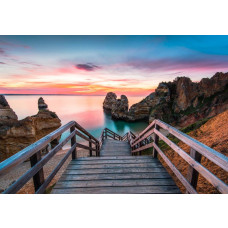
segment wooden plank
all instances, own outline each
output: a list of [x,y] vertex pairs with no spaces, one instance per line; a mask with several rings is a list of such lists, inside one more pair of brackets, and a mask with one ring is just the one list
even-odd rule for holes
[[[75,134],[71,139],[71,148],[76,142],[76,136]],[[77,155],[76,154],[76,148],[75,148],[72,153],[72,159],[76,159]],[[70,129],[71,134],[73,132],[75,132],[76,135],[75,127],[76,126],[72,126]]]
[[52,132],[46,136],[17,153],[4,161],[0,163],[0,176],[1,176],[7,173],[14,167],[20,164],[28,159],[34,154],[38,151],[44,148],[48,143],[52,141],[58,137],[76,123],[73,121],[72,121]]
[[77,135],[85,140],[94,144],[95,144],[94,140],[90,139],[86,136],[81,133],[77,130],[76,131],[76,135]]
[[135,146],[136,145],[147,138],[148,137],[153,134],[154,130],[153,132],[153,129],[152,129],[145,134],[145,135],[135,142],[136,141],[133,142],[131,146]]
[[105,157],[85,157],[77,158],[77,161],[88,160],[90,161],[95,160],[112,160],[110,159],[117,160],[131,159],[144,160],[150,158],[154,159],[151,157],[153,156],[148,155],[144,155],[142,156],[117,156],[107,157],[109,158]]
[[134,142],[136,142],[146,133],[153,128],[153,127],[155,123],[155,119],[151,124],[142,131],[134,140]]
[[53,189],[52,193],[57,194],[179,194],[180,190],[175,186],[136,186],[134,187],[108,187],[102,188],[104,187],[88,188],[78,188],[60,189]]
[[81,169],[75,170],[77,169],[71,170],[66,169],[65,174],[95,174],[95,173],[99,174],[103,173],[107,174],[114,173],[131,173],[149,172],[147,173],[156,172],[168,172],[162,167],[157,167],[153,168],[121,168],[115,169],[117,168],[109,169]]
[[216,151],[200,142],[192,138],[186,134],[159,120],[156,120],[156,123],[161,127],[166,130],[173,135],[188,145],[195,150],[203,155],[223,169],[228,172],[228,157]]
[[145,167],[143,168],[158,167],[163,167],[161,163],[145,163],[127,164],[94,164],[90,165],[84,164],[74,164],[70,163],[67,168],[68,170],[71,169],[102,169],[109,168],[107,169],[122,168],[138,168]]
[[96,160],[92,161],[88,160],[84,161],[86,160],[79,161],[75,160],[71,161],[70,165],[71,164],[84,164],[88,165],[99,164],[132,164],[143,163],[141,164],[148,163],[155,163],[160,164],[160,162],[156,160],[154,160],[151,158],[147,159],[141,160],[132,159],[122,160]]
[[63,158],[58,164],[55,168],[49,175],[45,181],[42,185],[36,192],[36,194],[40,194],[44,193],[45,190],[51,181],[62,166],[68,158],[72,153],[76,147],[76,142],[68,151]]
[[189,164],[203,176],[219,191],[222,193],[228,193],[228,186],[218,178],[212,173],[199,163],[196,161],[184,151],[170,140],[166,137],[160,132],[155,129],[155,133],[164,141],[175,151]]
[[[155,144],[157,145],[159,140],[158,134],[157,136],[154,132],[154,139],[153,139]],[[156,158],[157,158],[157,153],[158,153],[155,148],[154,146],[153,148],[153,157]],[[155,128],[158,132],[160,128],[159,125],[158,126],[155,122]]]
[[[186,179],[187,179],[190,184],[196,189],[198,180],[199,173],[190,165],[189,166],[189,167]],[[200,163],[201,161],[202,155],[196,151],[192,148],[190,150],[190,156],[195,160]]]
[[79,143],[76,143],[77,147],[89,150],[96,151],[96,149],[89,147]]
[[106,174],[102,174],[104,173],[98,174],[80,174],[82,175],[76,174],[65,174],[64,172],[59,181],[65,181],[88,180],[111,180],[120,179],[118,180],[127,179],[139,179],[137,178],[146,179],[169,179],[171,178],[169,174],[166,172],[153,172],[151,173],[120,173],[114,174],[116,173]]
[[150,143],[146,145],[131,151],[133,153],[134,153],[147,149],[152,147],[153,145],[153,143]]
[[189,192],[193,194],[197,194],[196,190],[191,186],[191,185],[179,171],[174,165],[168,158],[160,148],[154,143],[153,144],[153,145],[156,149],[157,151],[165,162],[170,168],[181,182]]
[[76,128],[77,128],[86,135],[91,137],[94,141],[94,142],[98,142],[98,140],[86,130],[76,122],[75,123]]
[[55,154],[69,141],[74,134],[75,136],[75,131],[74,131],[66,138],[60,143],[55,147],[38,162],[30,169],[25,173],[8,188],[2,193],[10,194],[15,193],[21,189],[39,170],[51,159],[54,155]]
[[140,186],[157,186],[155,185],[162,186],[176,186],[176,185],[172,179],[129,179],[121,180],[115,179],[117,180],[100,180],[80,181],[60,181],[56,184],[54,188],[56,189],[61,188],[78,188],[97,187],[123,187],[127,186],[131,187]]
[[[90,140],[89,143],[89,149],[90,147],[89,152],[90,157],[92,157],[92,150],[93,152],[92,148],[92,144]],[[91,137],[88,138],[91,140]],[[96,152],[96,149],[95,150]]]
[[[35,191],[44,183],[44,172],[42,167],[33,177],[33,180]],[[30,159],[31,167],[35,166],[41,159],[41,151],[38,151],[38,152],[30,157]]]

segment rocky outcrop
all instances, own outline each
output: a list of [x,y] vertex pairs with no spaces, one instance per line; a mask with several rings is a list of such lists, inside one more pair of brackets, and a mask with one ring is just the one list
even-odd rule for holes
[[41,110],[48,110],[48,105],[47,105],[42,97],[41,96],[38,100],[38,109]]
[[[187,77],[178,77],[172,82],[164,82],[160,83],[155,91],[138,103],[131,106],[128,112],[123,118],[121,116],[116,119],[123,119],[127,121],[145,120],[150,122],[156,119],[160,119],[168,123],[171,123],[175,125],[185,126],[193,123],[203,118],[211,117],[220,113],[228,109],[228,73],[217,73],[211,78],[203,78],[199,83],[193,82]],[[111,116],[115,116],[115,112],[113,111]]]
[[7,101],[3,95],[0,95],[0,122],[5,123],[16,122],[18,119],[17,115],[15,113],[10,107]]
[[129,106],[128,102],[128,98],[124,95],[121,95],[120,99],[117,99],[117,95],[115,93],[111,92],[107,93],[107,94],[103,103],[103,109],[109,113],[111,113],[113,119],[126,119],[127,121],[128,110]]
[[121,98],[116,100],[117,101],[113,103],[111,113],[113,118],[116,119],[127,119],[128,111],[128,99],[125,95],[121,95]]
[[[46,105],[44,109],[44,105],[42,105],[42,108],[38,107],[39,111],[36,115],[27,117],[23,120],[19,120],[14,116],[15,118],[7,121],[0,119],[0,160],[4,160],[33,143],[51,132],[61,126],[61,121],[55,113],[48,110]],[[58,140],[56,140],[51,143],[50,147],[52,147],[58,143]],[[39,101],[41,101],[42,100],[42,104],[46,104],[45,103],[40,97]],[[3,108],[0,105],[0,113]],[[48,148],[44,148],[44,152],[48,150]],[[2,102],[5,98],[1,98]],[[8,110],[10,108],[8,104]],[[38,101],[38,106],[40,105]]]
[[112,110],[112,106],[116,103],[117,95],[115,93],[111,92],[107,93],[107,94],[103,103],[103,109],[107,111],[111,111]]

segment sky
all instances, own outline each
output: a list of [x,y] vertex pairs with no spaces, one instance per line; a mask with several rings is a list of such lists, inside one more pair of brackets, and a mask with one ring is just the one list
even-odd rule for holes
[[118,95],[123,94],[131,96],[144,96],[152,93],[161,81],[171,81],[180,76],[187,76],[193,81],[199,81],[204,77],[211,77],[217,72],[228,72],[228,36],[0,36],[0,94],[63,94],[86,95],[104,95],[108,92],[116,92]]

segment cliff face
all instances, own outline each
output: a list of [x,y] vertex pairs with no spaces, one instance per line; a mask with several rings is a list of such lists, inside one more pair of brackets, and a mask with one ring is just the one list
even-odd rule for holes
[[[61,121],[55,113],[48,110],[44,100],[40,98],[38,104],[39,111],[36,115],[27,117],[22,120],[18,120],[17,116],[10,107],[4,96],[1,95],[0,106],[0,111],[1,115],[0,120],[0,160],[2,161],[28,146],[51,132],[61,126]],[[51,143],[51,148],[59,142],[56,140]],[[4,105],[5,101],[7,102],[7,105]],[[44,151],[48,150],[44,147]],[[8,110],[7,112],[4,110]]]
[[[168,123],[176,124],[182,126],[186,126],[193,123],[198,120],[216,115],[228,109],[228,73],[217,73],[211,78],[203,78],[199,83],[192,82],[188,77],[178,77],[172,82],[164,82],[160,83],[154,93],[152,93],[140,102],[132,105],[124,117],[125,118],[120,117],[117,119],[122,119],[129,121],[145,120],[151,122],[156,118],[160,119]],[[115,116],[115,110],[113,112],[112,116]],[[112,105],[109,109],[112,110]]]

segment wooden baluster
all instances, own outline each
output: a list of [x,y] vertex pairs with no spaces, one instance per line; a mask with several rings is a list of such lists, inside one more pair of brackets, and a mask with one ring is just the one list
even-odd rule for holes
[[[189,166],[187,176],[186,178],[191,185],[196,189],[198,180],[199,173],[190,165]],[[192,148],[190,150],[190,156],[196,161],[200,163],[201,161],[202,155]],[[187,190],[186,193],[189,193]]]
[[[76,133],[71,139],[71,148],[76,142]],[[75,148],[72,153],[72,160],[76,159],[77,155],[76,154],[76,148]],[[75,126],[72,126],[70,129],[71,134],[75,129]]]
[[96,143],[96,156],[99,156],[99,143]]
[[[39,188],[44,182],[44,175],[43,168],[41,168],[33,177],[33,181],[35,190],[36,192]],[[41,151],[38,151],[38,152],[30,157],[30,159],[31,167],[32,167],[38,162],[41,160]]]
[[[92,149],[89,150],[90,156],[91,158],[92,156]],[[89,147],[92,148],[92,144],[90,140],[89,143]],[[89,139],[91,140],[92,139],[89,135]]]
[[[159,138],[154,132],[154,141],[156,145],[158,145],[159,139]],[[157,150],[153,147],[153,157],[156,158],[157,158],[157,154],[158,154]],[[155,125],[155,130],[156,128],[159,132],[160,127],[156,124]]]

